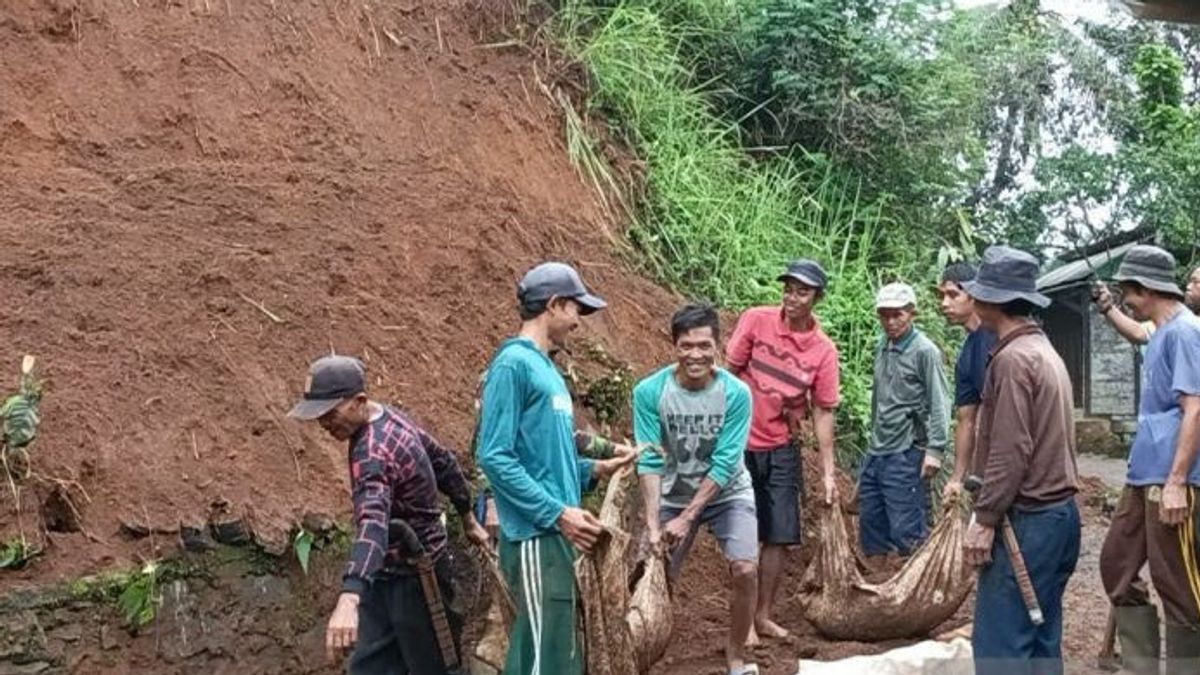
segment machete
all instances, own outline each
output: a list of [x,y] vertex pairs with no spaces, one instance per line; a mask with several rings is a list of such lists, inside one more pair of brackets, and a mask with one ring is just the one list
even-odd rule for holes
[[410,525],[402,519],[392,519],[389,524],[388,533],[389,541],[398,541],[408,556],[407,562],[416,568],[422,591],[431,619],[435,634],[436,641],[442,656],[443,665],[450,671],[454,671],[459,667],[460,663],[457,651],[434,569],[434,562],[428,554],[424,546]]

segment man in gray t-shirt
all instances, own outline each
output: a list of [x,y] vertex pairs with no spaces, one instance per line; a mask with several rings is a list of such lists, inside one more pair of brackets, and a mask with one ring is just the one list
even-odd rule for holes
[[756,602],[758,543],[754,496],[743,453],[750,426],[751,404],[749,387],[727,371],[715,366],[719,336],[719,319],[715,309],[706,305],[687,305],[674,314],[671,327],[678,360],[638,382],[633,395],[635,440],[643,448],[637,467],[645,509],[647,534],[653,548],[661,542],[671,550],[670,578],[675,579],[702,523],[719,541],[731,570],[730,631],[726,651],[729,674],[756,673],[755,667],[744,662],[744,646],[749,636]]

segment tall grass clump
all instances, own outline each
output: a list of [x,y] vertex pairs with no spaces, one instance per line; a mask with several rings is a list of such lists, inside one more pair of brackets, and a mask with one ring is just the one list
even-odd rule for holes
[[738,127],[712,112],[703,83],[693,82],[696,70],[682,54],[701,52],[690,41],[714,39],[737,17],[738,3],[728,0],[625,1],[606,5],[574,0],[563,3],[555,22],[556,33],[566,51],[586,66],[591,80],[590,106],[614,122],[645,165],[644,199],[637,207],[627,233],[642,262],[655,277],[684,293],[705,298],[732,309],[780,302],[780,286],[774,279],[788,260],[803,256],[818,259],[830,274],[831,284],[816,313],[839,349],[842,368],[839,454],[848,461],[861,449],[869,421],[869,393],[877,326],[872,295],[879,284],[920,270],[895,268],[881,243],[881,231],[894,226],[882,216],[878,205],[860,199],[857,184],[820,155],[803,154],[752,161],[741,146]]

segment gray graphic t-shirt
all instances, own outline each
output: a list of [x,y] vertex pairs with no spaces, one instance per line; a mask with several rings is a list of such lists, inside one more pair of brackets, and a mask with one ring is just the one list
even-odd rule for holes
[[710,505],[734,499],[753,499],[750,478],[744,463],[744,449],[749,429],[751,409],[749,391],[745,384],[723,369],[717,369],[713,380],[704,390],[693,391],[682,388],[674,377],[675,365],[662,369],[639,382],[634,391],[634,429],[638,445],[647,443],[662,449],[662,456],[650,451],[644,451],[638,461],[638,473],[660,473],[662,477],[662,501],[664,505],[681,508],[688,506],[706,476],[723,487]]

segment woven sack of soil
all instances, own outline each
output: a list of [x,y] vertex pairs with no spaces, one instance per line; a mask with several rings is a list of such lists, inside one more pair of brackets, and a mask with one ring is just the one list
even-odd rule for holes
[[628,624],[637,655],[637,665],[639,673],[646,673],[664,654],[673,630],[673,617],[666,571],[666,558],[661,555],[652,555],[643,562],[643,570],[635,585],[630,601]]
[[924,636],[955,613],[969,593],[975,577],[964,564],[962,549],[965,526],[957,500],[947,500],[936,526],[923,546],[911,556],[896,574],[882,583],[868,583],[864,578],[852,549],[841,507],[822,508],[820,546],[802,581],[800,597],[807,619],[826,637],[839,640],[873,641]]
[[629,572],[626,560],[631,538],[622,526],[630,490],[631,470],[623,469],[610,480],[598,518],[604,528],[602,535],[590,554],[581,555],[575,562],[575,573],[583,610],[583,625],[587,675],[637,675],[637,657],[626,618],[629,607]]
[[499,568],[496,554],[489,549],[481,553],[480,568],[486,582],[491,588],[492,599],[486,616],[484,631],[474,651],[471,671],[472,675],[497,675],[502,672],[507,652],[510,632],[515,619],[515,606]]

